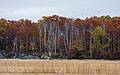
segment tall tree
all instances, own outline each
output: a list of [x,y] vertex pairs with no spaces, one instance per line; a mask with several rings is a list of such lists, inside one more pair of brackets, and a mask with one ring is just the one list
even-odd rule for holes
[[93,45],[92,46],[97,57],[98,56],[99,57],[98,55],[102,56],[102,53],[105,49],[109,47],[109,43],[110,39],[108,33],[100,27],[99,26],[95,29],[96,30],[92,32],[93,41]]

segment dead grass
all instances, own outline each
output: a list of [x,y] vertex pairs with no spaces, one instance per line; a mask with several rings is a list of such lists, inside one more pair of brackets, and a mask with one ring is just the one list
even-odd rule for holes
[[74,74],[78,75],[83,74],[106,74],[104,75],[109,74],[116,74],[120,75],[120,61],[116,61],[100,60],[29,60],[13,59],[1,59],[0,62],[0,75],[4,74],[9,75],[11,72],[11,75],[39,75],[47,75],[45,74],[51,75],[49,74],[54,75],[54,74],[59,75],[66,75],[70,74],[70,75]]

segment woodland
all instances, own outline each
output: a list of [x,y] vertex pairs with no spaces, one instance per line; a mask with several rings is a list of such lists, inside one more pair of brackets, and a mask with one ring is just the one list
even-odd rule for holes
[[21,19],[16,21],[14,20],[9,20],[2,18],[0,20],[0,58],[3,59],[14,59],[12,58],[19,59],[120,59],[120,16],[112,17],[108,15],[106,16],[101,16],[99,17],[95,16],[88,18],[84,19],[76,18],[69,18],[56,15],[51,15],[53,16],[44,16],[36,22],[26,19]]

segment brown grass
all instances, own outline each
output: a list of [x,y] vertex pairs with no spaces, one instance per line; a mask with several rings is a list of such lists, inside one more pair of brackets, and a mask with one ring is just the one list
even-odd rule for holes
[[89,74],[93,75],[94,74],[116,74],[120,75],[120,61],[116,61],[100,60],[30,60],[14,59],[1,59],[0,62],[0,75],[11,75],[9,74],[14,75],[55,75],[53,74],[58,75],[70,75],[68,74],[72,75],[74,74],[76,75]]

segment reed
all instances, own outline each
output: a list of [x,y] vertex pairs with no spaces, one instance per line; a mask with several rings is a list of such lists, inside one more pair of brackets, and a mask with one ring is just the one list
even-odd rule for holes
[[14,75],[14,73],[19,74],[21,73],[22,75],[26,74],[30,75],[34,75],[35,73],[35,75],[40,74],[40,75],[44,74],[45,75],[45,74],[54,75],[54,74],[59,75],[66,75],[70,74],[68,75],[77,74],[75,75],[80,74],[78,75],[83,74],[97,74],[95,75],[100,74],[120,74],[120,61],[116,61],[102,60],[30,60],[14,59],[1,59],[0,62],[0,75],[5,74],[3,73],[9,74],[7,73],[11,73],[11,75]]

